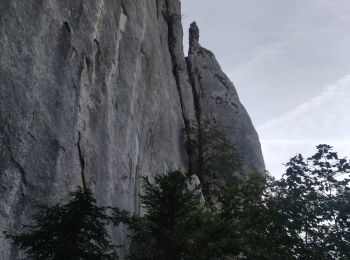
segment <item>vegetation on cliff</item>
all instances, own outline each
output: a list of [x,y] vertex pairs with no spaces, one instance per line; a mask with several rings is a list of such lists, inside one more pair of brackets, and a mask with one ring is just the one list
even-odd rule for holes
[[[252,173],[245,177],[239,174],[241,161],[233,146],[222,134],[209,128],[193,129],[185,134],[196,155],[201,173],[200,179],[202,184],[195,185],[191,179],[193,173],[185,174],[178,170],[174,170],[165,175],[156,175],[152,181],[147,178],[143,178],[143,189],[140,196],[143,215],[133,215],[115,208],[98,207],[92,193],[87,189],[79,189],[73,193],[68,203],[51,207],[41,207],[34,217],[34,224],[26,227],[26,231],[19,234],[7,234],[7,238],[34,259],[117,259],[107,234],[106,227],[111,221],[115,226],[124,225],[129,229],[130,241],[128,259],[135,260],[157,259],[161,260],[192,259],[204,260],[243,256],[247,259],[350,259],[350,190],[349,185],[350,164],[346,158],[340,159],[330,145],[318,145],[316,154],[306,159],[301,155],[294,156],[286,165],[287,169],[281,179],[276,180],[267,174]],[[107,208],[111,210],[112,215],[106,213]]]

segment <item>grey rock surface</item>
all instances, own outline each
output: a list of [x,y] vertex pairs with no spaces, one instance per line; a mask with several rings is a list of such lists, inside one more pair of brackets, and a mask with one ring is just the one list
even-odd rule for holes
[[[95,193],[100,204],[118,206],[136,213],[139,209],[138,196],[141,175],[164,173],[170,167],[187,168],[187,160],[181,139],[181,133],[184,123],[178,88],[173,73],[173,63],[168,42],[168,24],[164,17],[167,7],[164,1],[135,0],[131,1],[109,0],[86,0],[76,1],[64,0],[40,1],[6,0],[0,2],[0,50],[0,112],[0,159],[0,230],[17,230],[20,223],[26,223],[34,204],[55,202],[65,197],[67,193],[85,182]],[[17,259],[17,253],[0,234],[0,259]],[[115,232],[114,239],[122,243],[124,238],[123,232]]]
[[[188,169],[190,159],[184,148],[181,131],[197,114],[193,90],[202,88],[190,80],[182,45],[181,7],[179,0],[2,0],[0,6],[0,260],[20,259],[17,251],[3,238],[2,230],[15,231],[28,222],[33,206],[39,203],[51,204],[60,201],[79,185],[89,187],[96,195],[99,204],[117,206],[135,213],[139,212],[140,177],[165,173],[170,167]],[[252,164],[252,169],[264,167],[257,135],[233,88],[222,72],[211,54],[201,55],[201,49],[192,48],[189,60],[192,65],[191,71],[198,71],[190,76],[202,84],[207,80],[201,91],[203,97],[200,102],[201,114],[217,118],[234,142],[238,142],[247,155],[253,155],[252,163],[258,158],[260,164]],[[122,245],[127,238],[123,227],[110,232],[114,241]],[[232,105],[219,105],[210,97],[216,94],[225,102],[232,99],[239,109]],[[120,253],[123,260],[123,248]]]
[[201,46],[199,42],[199,30],[195,22],[191,24],[189,36],[189,52],[187,61],[195,98],[195,103],[197,115],[197,120],[203,124],[208,121],[222,131],[236,147],[243,160],[243,169],[246,175],[254,172],[265,172],[265,167],[258,135],[247,112],[241,103],[235,88],[233,84],[230,80],[222,71],[213,53]]

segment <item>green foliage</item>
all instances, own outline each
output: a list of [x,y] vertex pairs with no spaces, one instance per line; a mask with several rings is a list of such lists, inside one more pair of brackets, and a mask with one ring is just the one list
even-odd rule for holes
[[144,215],[131,217],[128,212],[113,208],[113,216],[109,217],[106,213],[107,208],[96,206],[96,201],[89,190],[80,188],[72,194],[68,203],[51,207],[41,206],[34,216],[34,224],[27,227],[28,231],[15,235],[6,235],[10,239],[32,259],[116,259],[114,248],[111,244],[105,228],[110,220],[116,225],[125,224],[130,232],[131,243],[128,258],[132,260],[192,260],[233,259],[240,255],[249,260],[292,259],[350,259],[350,165],[348,159],[340,159],[329,145],[318,145],[316,155],[306,159],[301,155],[294,156],[286,165],[287,169],[281,179],[276,180],[267,174],[253,173],[245,178],[235,175],[240,166],[236,151],[221,134],[208,128],[200,133],[196,129],[186,134],[197,136],[188,140],[202,156],[203,169],[202,181],[211,185],[210,181],[214,182],[215,191],[208,189],[213,203],[202,204],[199,186],[191,190],[188,178],[179,171],[172,171],[163,176],[156,176],[153,182],[144,177],[141,199]]
[[197,162],[198,168],[194,174],[197,174],[202,184],[203,192],[206,197],[212,196],[222,184],[233,180],[242,170],[242,160],[234,145],[227,139],[227,137],[214,126],[208,122],[203,122],[199,128],[194,124],[188,129],[184,129],[184,136],[187,141],[187,145],[192,154],[193,154],[198,158]]
[[218,185],[214,204],[202,206],[195,192],[188,190],[185,176],[178,172],[172,172],[168,176],[156,177],[154,185],[145,179],[145,193],[142,200],[146,213],[144,217],[133,217],[129,224],[132,234],[131,259],[218,259],[233,258],[241,255],[248,259],[288,259],[350,259],[350,194],[349,181],[350,165],[346,159],[339,159],[329,145],[319,145],[315,155],[307,159],[298,154],[288,162],[286,172],[280,180],[276,180],[267,174],[252,173],[245,179],[234,176],[225,180],[225,185]]
[[268,185],[267,178],[259,173],[252,173],[246,180],[238,179],[238,178],[225,186],[222,189],[218,199],[218,203],[220,206],[219,213],[220,219],[225,221],[226,225],[225,235],[224,238],[230,247],[236,247],[236,255],[240,254],[253,257],[250,259],[263,259],[260,252],[264,249],[260,245],[264,239],[261,235],[266,227],[267,222],[265,209],[263,204],[264,194]]
[[281,195],[280,200],[282,205],[281,211],[289,229],[295,230],[295,235],[298,239],[294,240],[293,248],[295,257],[303,258],[322,259],[327,259],[340,257],[345,259],[349,257],[341,248],[344,241],[342,238],[345,230],[340,229],[340,225],[345,225],[345,229],[349,227],[350,223],[340,220],[339,216],[341,209],[341,203],[349,203],[343,195],[349,193],[349,178],[350,166],[346,159],[339,159],[337,155],[329,145],[318,145],[316,154],[306,160],[300,155],[293,157],[287,165],[287,170],[285,175],[278,183]]
[[145,260],[150,259],[169,260],[174,259],[211,259],[220,258],[224,252],[232,251],[225,239],[226,222],[221,220],[219,215],[211,210],[204,207],[200,201],[200,195],[197,190],[189,190],[187,178],[179,171],[172,171],[168,175],[155,177],[155,181],[153,185],[148,179],[144,179],[144,194],[141,198],[142,203],[146,212],[143,217],[131,217],[128,223],[131,234],[131,246],[129,258],[134,260],[141,259]]
[[220,207],[219,212],[221,221],[226,220],[226,237],[225,242],[237,247],[239,252],[249,259],[350,259],[350,194],[349,181],[350,165],[346,159],[339,159],[330,146],[326,145],[318,145],[316,154],[305,160],[301,155],[297,155],[286,164],[287,168],[286,172],[280,180],[276,180],[269,176],[265,177],[259,174],[253,174],[246,180],[237,179],[222,189],[218,200]]
[[[286,172],[280,180],[271,180],[265,191],[259,206],[262,218],[260,222],[259,233],[256,240],[258,244],[253,247],[262,249],[250,251],[251,259],[282,259],[349,259],[349,235],[350,221],[349,208],[350,204],[349,195],[349,177],[350,167],[347,159],[338,159],[337,154],[333,152],[331,147],[327,145],[318,145],[316,154],[305,160],[301,155],[297,155],[286,164],[287,168]],[[255,254],[260,252],[260,256]]]
[[200,216],[202,213],[199,194],[189,191],[187,187],[186,177],[180,171],[174,171],[165,176],[157,176],[153,185],[146,177],[144,180],[144,193],[141,197],[141,201],[146,211],[145,217],[133,217],[129,226],[132,231],[132,238],[130,259],[183,259],[191,259],[187,258],[194,253],[193,249],[195,245],[195,238],[197,230],[200,224]]
[[106,208],[97,206],[93,195],[89,189],[78,188],[78,190],[70,194],[70,199],[68,203],[61,205],[58,204],[51,207],[43,206],[38,207],[38,212],[33,216],[34,224],[26,226],[27,231],[17,234],[6,234],[6,237],[27,254],[30,259],[41,260],[56,260],[69,259],[74,260],[87,259],[91,260],[112,259],[116,259],[115,248],[111,244],[105,227],[109,222],[109,217],[105,214]]

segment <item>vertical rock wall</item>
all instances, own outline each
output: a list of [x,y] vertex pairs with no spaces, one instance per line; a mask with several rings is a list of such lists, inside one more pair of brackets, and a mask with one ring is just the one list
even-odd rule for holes
[[[16,230],[21,222],[25,224],[35,203],[52,203],[64,198],[68,192],[83,184],[92,188],[101,204],[118,206],[131,211],[138,211],[139,176],[163,173],[170,167],[187,168],[186,155],[182,149],[181,130],[184,126],[181,102],[173,70],[173,62],[169,48],[168,24],[164,16],[167,9],[165,1],[135,0],[131,1],[109,0],[45,0],[39,1],[5,0],[0,2],[0,50],[0,108],[1,112],[0,131],[0,230]],[[0,236],[0,259],[15,259],[16,253]]]
[[[200,105],[200,111],[211,111],[219,118],[222,111],[217,105],[203,101],[213,95],[216,87],[223,89],[222,80],[215,81],[219,67],[211,56],[199,55],[200,50],[192,49],[187,65],[183,52],[180,2],[175,0],[1,0],[0,8],[0,230],[14,231],[27,222],[35,204],[42,203],[50,204],[62,199],[79,185],[84,185],[92,189],[101,205],[112,205],[135,212],[139,211],[138,195],[140,190],[140,176],[165,173],[169,167],[188,169],[188,155],[184,149],[180,130],[195,118]],[[244,113],[239,117],[230,114],[232,110],[226,110],[225,121],[232,125],[245,125],[238,131],[241,135],[232,134],[232,140],[247,154],[257,157],[260,163],[251,169],[264,169],[257,135],[237,97],[236,103]],[[19,259],[16,250],[5,240],[0,231],[0,259]],[[121,244],[125,239],[125,232],[121,229],[112,233],[113,240]],[[214,65],[216,73],[205,74],[203,68]],[[236,97],[233,85],[225,78],[225,85],[232,89],[227,91]],[[208,80],[208,91],[200,90],[204,80]],[[195,107],[197,93],[203,93],[203,98]],[[236,129],[227,129],[228,134]],[[188,64],[192,75],[187,71]]]

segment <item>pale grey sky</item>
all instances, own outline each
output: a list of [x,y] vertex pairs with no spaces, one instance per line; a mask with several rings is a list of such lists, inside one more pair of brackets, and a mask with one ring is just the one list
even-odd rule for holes
[[312,155],[317,144],[326,143],[334,146],[341,156],[350,156],[350,150],[350,61],[350,0],[197,0],[182,0],[183,23],[185,32],[185,47],[187,43],[187,30],[191,22],[195,20],[200,28],[201,45],[214,52],[224,71],[235,84],[241,100],[247,109],[259,133],[267,168],[274,176],[280,176],[285,169],[283,165],[291,157],[300,152],[306,156]]

